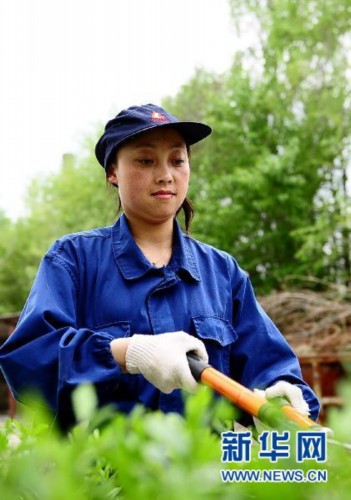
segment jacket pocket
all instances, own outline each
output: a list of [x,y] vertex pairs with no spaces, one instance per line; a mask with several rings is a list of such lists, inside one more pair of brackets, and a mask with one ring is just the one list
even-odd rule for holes
[[193,324],[195,328],[196,335],[204,342],[209,358],[209,363],[215,368],[228,376],[230,372],[229,360],[231,345],[237,340],[238,336],[233,327],[228,321],[217,316],[197,316],[192,318]]
[[97,326],[93,328],[94,331],[98,331],[105,332],[111,335],[115,338],[119,338],[130,337],[131,335],[131,329],[130,322],[126,321],[119,321],[117,322],[113,322]]

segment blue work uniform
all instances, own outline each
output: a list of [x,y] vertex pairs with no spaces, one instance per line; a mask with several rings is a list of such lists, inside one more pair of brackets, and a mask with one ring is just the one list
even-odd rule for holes
[[310,387],[303,381],[298,360],[285,339],[257,302],[249,278],[232,256],[183,234],[178,223],[174,220],[174,238],[172,258],[167,266],[158,269],[147,260],[135,242],[126,218],[123,214],[113,226],[68,235],[56,241],[42,260],[33,286],[15,330],[0,349],[1,368],[15,398],[19,400],[32,388],[41,394],[66,428],[74,422],[70,400],[72,390],[79,384],[87,382],[95,384],[100,405],[111,404],[118,410],[128,413],[138,402],[151,409],[183,413],[183,403],[180,389],[168,394],[161,393],[142,376],[123,373],[112,357],[109,343],[116,338],[129,337],[135,333],[153,335],[182,330],[202,340],[206,347],[211,365],[249,388],[265,388],[282,379],[300,387],[311,411],[311,417],[317,419],[320,404]]

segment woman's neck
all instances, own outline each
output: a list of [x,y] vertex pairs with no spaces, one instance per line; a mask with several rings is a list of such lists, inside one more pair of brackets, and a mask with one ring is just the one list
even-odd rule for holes
[[170,219],[162,223],[158,223],[158,224],[141,221],[136,222],[128,218],[129,225],[134,238],[137,244],[143,249],[158,249],[158,250],[172,247],[173,239],[173,219]]
[[136,224],[130,223],[130,228],[136,243],[144,255],[148,260],[151,263],[156,267],[162,267],[167,265],[171,259],[173,247],[173,220],[169,222],[161,224]]

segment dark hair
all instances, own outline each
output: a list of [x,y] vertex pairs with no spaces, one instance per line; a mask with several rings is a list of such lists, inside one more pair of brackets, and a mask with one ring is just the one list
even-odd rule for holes
[[[183,202],[179,209],[178,209],[176,213],[176,218],[182,209],[184,213],[184,220],[185,232],[188,236],[190,232],[190,227],[193,219],[195,215],[195,211],[194,206],[191,200],[187,196]],[[118,185],[116,184],[109,183],[108,179],[108,175],[110,174],[113,163],[111,163],[106,169],[106,184],[112,184],[118,191]],[[120,198],[118,193],[118,203],[117,214],[122,210],[122,206]],[[190,160],[191,152],[190,147],[187,143],[186,146],[188,157]],[[117,158],[118,149],[115,153],[115,160]]]

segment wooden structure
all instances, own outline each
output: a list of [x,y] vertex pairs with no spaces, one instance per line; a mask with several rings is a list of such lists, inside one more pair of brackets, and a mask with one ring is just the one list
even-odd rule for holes
[[[7,413],[11,417],[15,416],[15,411],[16,407],[15,402],[8,388],[2,373],[0,369],[0,413]],[[0,315],[0,344],[2,345],[7,338],[13,331],[17,323],[19,317],[19,313],[14,313],[10,314],[6,314]]]
[[321,414],[320,419],[324,421],[328,408],[342,406],[343,402],[338,395],[338,385],[340,381],[351,376],[351,302],[340,300],[334,290],[324,294],[305,290],[298,290],[273,293],[260,299],[261,304],[286,338],[299,358],[304,379],[313,389],[321,403]]
[[301,366],[304,379],[313,389],[317,396],[321,404],[321,409],[320,420],[324,422],[327,412],[330,407],[342,407],[344,403],[340,396],[338,396],[338,385],[340,381],[346,378],[350,374],[351,364],[351,353],[329,353],[325,354],[319,354],[299,356]]

